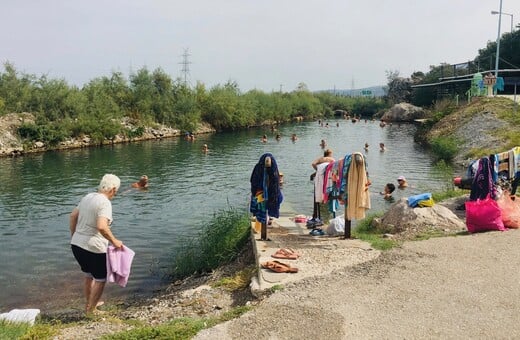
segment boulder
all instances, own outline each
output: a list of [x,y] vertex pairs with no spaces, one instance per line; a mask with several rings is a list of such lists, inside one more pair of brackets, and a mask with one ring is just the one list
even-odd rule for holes
[[424,118],[426,113],[422,108],[412,105],[408,103],[400,103],[395,105],[384,113],[381,119],[385,121],[404,122],[412,122],[416,119],[420,119]]
[[380,232],[395,234],[409,232],[421,232],[429,230],[442,231],[442,232],[451,233],[466,230],[465,222],[458,217],[448,208],[440,204],[436,204],[432,207],[416,208],[409,207],[406,197],[401,199],[393,204],[385,214],[380,218],[374,219],[374,225]]

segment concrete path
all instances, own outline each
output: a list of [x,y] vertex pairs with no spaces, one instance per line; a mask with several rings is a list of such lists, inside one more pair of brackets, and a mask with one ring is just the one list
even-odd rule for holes
[[[379,254],[361,241],[334,238],[316,239],[306,235],[306,229],[298,233],[286,233],[284,240],[294,240],[285,244],[275,232],[268,234],[273,240],[270,247],[258,244],[259,259],[268,258],[271,250],[289,244],[302,253],[302,257],[293,264],[301,269],[298,274],[282,274],[276,282],[284,287],[267,298],[250,312],[238,318],[199,333],[195,339],[447,339],[520,339],[520,232],[516,230],[483,233],[465,236],[437,238],[424,241],[406,243],[403,247]],[[260,277],[260,285],[272,284],[272,275]]]

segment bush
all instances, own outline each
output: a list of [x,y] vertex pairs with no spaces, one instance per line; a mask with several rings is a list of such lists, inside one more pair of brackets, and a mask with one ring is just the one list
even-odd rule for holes
[[19,136],[23,139],[35,140],[39,140],[41,135],[39,127],[37,126],[33,123],[23,123],[18,129],[17,131]]
[[140,126],[139,127],[132,129],[126,130],[126,133],[127,137],[131,139],[135,138],[140,137],[144,134],[144,127]]
[[455,137],[450,137],[438,136],[440,137],[433,138],[431,142],[431,149],[435,157],[439,160],[443,160],[446,162],[451,162],[455,156],[457,152],[457,148],[458,142]]
[[34,141],[41,141],[51,146],[56,146],[62,141],[66,139],[69,134],[65,126],[57,122],[50,123],[41,124],[27,123],[23,123],[17,130],[20,137],[27,140]]
[[369,242],[374,249],[387,250],[392,248],[398,245],[398,242],[388,238],[384,238],[383,235],[386,231],[377,229],[373,226],[373,222],[374,218],[382,216],[380,214],[370,214],[364,219],[359,221],[356,227],[353,231],[353,236],[364,241]]
[[199,274],[210,271],[226,263],[230,262],[236,258],[244,248],[250,236],[250,232],[251,226],[248,214],[231,208],[217,212],[207,225],[202,225],[198,236],[191,238],[182,247],[174,257],[169,276],[175,279],[180,279],[195,274]]

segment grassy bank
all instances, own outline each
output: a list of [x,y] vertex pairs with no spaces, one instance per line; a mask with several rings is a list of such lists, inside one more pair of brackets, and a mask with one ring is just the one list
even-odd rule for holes
[[[175,280],[210,272],[231,262],[241,255],[250,238],[250,222],[248,213],[234,208],[229,208],[214,213],[213,217],[197,228],[200,231],[198,235],[183,243],[182,249],[173,255],[168,275]],[[104,339],[188,339],[203,329],[237,317],[251,308],[246,306],[239,306],[216,317],[180,318],[155,326],[151,326],[134,320],[119,319],[113,312],[108,312],[108,318],[115,323],[126,323],[133,329],[122,332],[105,336]],[[16,323],[0,322],[0,340],[7,339],[50,339],[59,332],[61,328],[76,326],[76,323],[72,324],[62,323],[55,320],[37,320],[36,324],[32,327],[25,323]],[[217,281],[214,285],[229,291],[236,291],[246,289],[254,272],[253,268],[247,268]],[[86,319],[85,322],[93,322],[97,319]]]

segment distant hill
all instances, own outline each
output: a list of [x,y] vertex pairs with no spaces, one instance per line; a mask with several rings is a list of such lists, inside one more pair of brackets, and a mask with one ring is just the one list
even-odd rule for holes
[[343,96],[351,96],[355,97],[360,96],[377,97],[381,97],[386,95],[385,88],[384,86],[374,86],[360,89],[333,89],[318,91],[316,92],[325,92],[334,93]]

